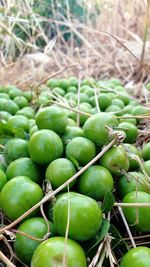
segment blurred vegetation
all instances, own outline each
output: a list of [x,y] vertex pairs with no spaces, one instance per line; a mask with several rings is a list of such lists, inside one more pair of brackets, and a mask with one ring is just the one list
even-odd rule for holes
[[81,45],[81,41],[72,34],[70,28],[66,26],[70,21],[74,21],[84,23],[86,23],[86,20],[90,19],[92,23],[96,22],[96,17],[99,13],[99,5],[95,1],[94,8],[90,9],[89,2],[82,0],[35,0],[37,1],[29,0],[24,0],[26,1],[18,0],[13,0],[10,5],[8,1],[3,1],[3,6],[1,3],[0,10],[0,21],[1,19],[0,28],[1,32],[0,39],[5,56],[11,55],[13,59],[21,53],[28,51],[36,46],[39,48],[44,48],[47,44],[54,36],[58,36],[65,41],[69,41],[70,38],[73,38],[73,41],[76,41],[78,45]]

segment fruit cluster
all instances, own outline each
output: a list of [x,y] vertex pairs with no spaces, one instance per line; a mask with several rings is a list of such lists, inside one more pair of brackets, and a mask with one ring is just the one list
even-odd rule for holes
[[[56,267],[60,266],[75,267],[88,267],[88,261],[92,261],[88,253],[91,248],[95,247],[95,253],[101,243],[106,241],[106,237],[110,237],[111,215],[114,209],[115,204],[123,203],[123,214],[134,233],[150,233],[150,142],[144,144],[142,148],[135,145],[139,134],[141,118],[145,118],[150,110],[131,97],[119,80],[113,79],[106,81],[97,81],[92,78],[85,79],[80,82],[74,76],[67,79],[51,79],[36,92],[28,91],[22,91],[14,86],[0,87],[0,150],[1,154],[0,163],[0,207],[4,215],[3,223],[0,233],[5,234],[5,229],[16,233],[13,248],[20,261],[32,267]],[[150,267],[150,249],[143,246],[129,250],[121,259],[120,267]],[[103,266],[111,266],[111,258],[106,253]],[[124,133],[122,141],[118,140],[118,134]],[[13,227],[9,227],[8,221],[16,222]],[[107,231],[103,236],[105,225],[109,225]]]

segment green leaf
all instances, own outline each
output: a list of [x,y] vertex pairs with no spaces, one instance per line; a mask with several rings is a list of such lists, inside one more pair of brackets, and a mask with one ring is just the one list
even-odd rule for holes
[[123,251],[123,253],[128,251],[129,249],[127,244],[117,229],[113,224],[110,224],[109,234],[110,232],[113,238],[112,241],[112,249],[116,249],[117,245],[121,251],[122,249]]
[[3,135],[12,136],[14,135],[11,127],[6,123],[0,122],[0,136],[5,136]]
[[115,200],[114,196],[111,191],[107,190],[105,194],[102,206],[102,211],[105,213],[107,213],[113,208]]
[[104,238],[107,234],[109,230],[110,226],[110,224],[108,220],[107,219],[103,219],[102,222],[102,224],[100,229],[95,238],[90,241],[92,242],[89,242],[88,250],[86,254],[88,255],[91,254],[92,250],[98,246],[99,244]]

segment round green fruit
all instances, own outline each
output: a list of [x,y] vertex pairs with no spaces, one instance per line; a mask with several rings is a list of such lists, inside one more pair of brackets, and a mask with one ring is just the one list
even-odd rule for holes
[[3,187],[7,182],[7,177],[5,173],[1,168],[0,170],[0,191],[1,191]]
[[[46,179],[50,181],[53,188],[55,189],[62,185],[64,183],[76,173],[76,171],[75,167],[71,161],[65,158],[59,158],[51,162],[48,166],[46,170]],[[70,188],[74,185],[75,181],[69,185]]]
[[[134,227],[137,231],[142,232],[149,232],[150,230],[150,206],[148,207],[124,207],[123,210],[127,220],[130,225]],[[150,203],[150,194],[141,191],[135,192],[137,191],[135,191],[128,193],[123,199],[123,203]]]
[[65,131],[61,137],[62,141],[63,141],[64,145],[68,145],[66,144],[69,143],[73,138],[78,137],[84,137],[84,133],[82,128],[75,126],[68,126]]
[[136,267],[149,267],[150,265],[150,248],[146,247],[137,247],[132,249],[126,253],[121,261],[121,263],[120,267],[131,267],[129,266]]
[[125,132],[126,136],[126,139],[125,137],[124,142],[129,143],[135,143],[138,135],[138,130],[136,126],[131,123],[127,122],[123,122],[119,124],[118,127],[122,129],[121,130]]
[[145,144],[144,145],[142,149],[142,157],[146,162],[146,160],[150,160],[150,142],[149,142]]
[[137,172],[128,172],[127,174],[120,177],[118,187],[119,191],[118,189],[119,194],[121,197],[122,198],[127,194],[130,192],[138,190],[138,191],[142,191],[145,192],[150,193],[150,186],[148,182],[147,177],[142,174],[143,173]]
[[15,128],[20,128],[27,132],[29,131],[29,122],[28,118],[24,117],[26,116],[20,115],[16,115],[12,117],[7,121],[7,122],[10,127]]
[[48,164],[55,159],[61,157],[61,156],[63,152],[63,144],[59,136],[54,132],[50,130],[46,130],[44,129],[36,132],[32,135],[29,141],[29,152],[32,160],[37,163],[42,164]]
[[[4,212],[7,217],[12,220],[15,220],[23,214],[42,199],[43,195],[42,188],[41,190],[40,186],[27,177],[23,176],[19,176],[17,177],[12,179],[5,184],[0,193],[0,206]],[[36,213],[36,211],[32,213],[32,215]]]
[[108,143],[109,141],[109,135],[108,130],[106,127],[106,125],[110,127],[117,126],[118,122],[115,116],[111,114],[103,112],[103,113],[96,114],[87,119],[83,127],[84,133],[86,138],[90,139],[92,141],[97,145],[102,146]]
[[93,198],[97,200],[103,200],[104,197],[107,190],[108,190],[112,191],[114,186],[113,179],[111,173],[105,168],[104,167],[95,165],[90,167],[80,176],[78,184],[78,189],[79,193],[86,195]]
[[51,107],[47,107],[40,110],[37,115],[36,118],[36,123],[39,129],[48,129],[53,131],[57,133],[58,134],[62,134],[65,130],[67,126],[68,121],[67,118],[66,112],[62,109],[58,107],[52,106]]
[[10,162],[19,158],[24,157],[29,157],[28,142],[28,141],[18,138],[13,138],[12,140],[8,141],[6,145],[5,146],[5,157],[8,162]]
[[67,224],[68,216],[68,208],[69,210],[69,230],[68,234],[70,238],[80,241],[85,241],[90,239],[95,236],[98,231],[100,228],[102,221],[102,212],[100,207],[97,202],[93,199],[89,197],[85,196],[81,194],[70,192],[71,193],[66,193],[60,196],[56,201],[53,208],[53,219],[55,228],[59,235],[64,236],[65,236]]
[[[14,249],[18,257],[25,263],[29,265],[30,265],[33,254],[36,249],[42,242],[42,240],[47,233],[47,225],[44,219],[40,217],[36,217],[25,220],[22,224],[21,222],[20,226],[17,229],[17,231],[20,231],[41,240],[41,241],[34,240],[27,237],[21,234],[17,233],[16,235],[16,239],[14,242]],[[50,232],[52,232],[51,225],[50,223]]]
[[80,166],[84,166],[85,165],[95,157],[96,153],[96,148],[94,143],[86,138],[82,137],[75,137],[67,144],[66,149],[66,155],[68,159],[74,159],[78,162]]
[[47,266],[45,267],[63,266],[63,263],[65,260],[66,264],[64,264],[68,267],[87,267],[86,258],[84,251],[78,243],[68,238],[66,242],[64,237],[54,237],[47,240],[38,246],[33,255],[33,257],[31,263],[31,267],[40,267]]
[[40,172],[38,166],[29,158],[23,157],[25,158],[19,158],[13,161],[9,164],[7,168],[6,173],[8,180],[9,180],[15,177],[20,176],[26,176],[32,180],[33,181],[37,183],[39,183],[41,179],[40,174]]
[[129,162],[126,151],[125,150],[122,146],[115,146],[117,147],[113,147],[106,152],[102,157],[100,160],[100,164],[104,167],[108,169],[113,175],[119,175],[121,174],[121,170],[127,171],[129,168]]

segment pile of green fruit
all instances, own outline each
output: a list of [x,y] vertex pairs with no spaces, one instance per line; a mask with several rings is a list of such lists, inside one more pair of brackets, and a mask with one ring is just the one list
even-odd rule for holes
[[[106,81],[97,81],[92,78],[82,79],[80,87],[77,77],[70,77],[66,79],[51,79],[37,91],[22,91],[14,86],[0,86],[0,206],[3,216],[1,224],[0,234],[6,234],[5,229],[16,234],[12,246],[18,258],[16,266],[23,264],[34,267],[57,267],[61,266],[74,267],[87,267],[92,260],[98,249],[108,236],[112,238],[111,249],[118,259],[118,244],[113,245],[116,239],[115,231],[123,243],[124,251],[120,242],[121,259],[118,266],[123,267],[150,267],[150,248],[143,246],[132,249],[121,237],[122,230],[111,222],[111,217],[114,212],[115,203],[127,203],[123,208],[123,213],[134,235],[146,234],[150,232],[150,142],[144,144],[142,148],[136,147],[136,142],[140,133],[140,117],[144,116],[149,113],[149,109],[140,104],[137,100],[131,97],[119,80],[113,79]],[[112,266],[111,257],[106,254],[101,265],[96,262],[94,266]],[[15,221],[28,211],[26,216],[12,227],[7,224]],[[124,138],[121,143],[117,138],[119,132],[124,133]],[[116,141],[109,147],[112,140]],[[32,212],[28,210],[35,206]],[[123,234],[127,237],[126,229]],[[94,164],[90,163],[94,158]]]

